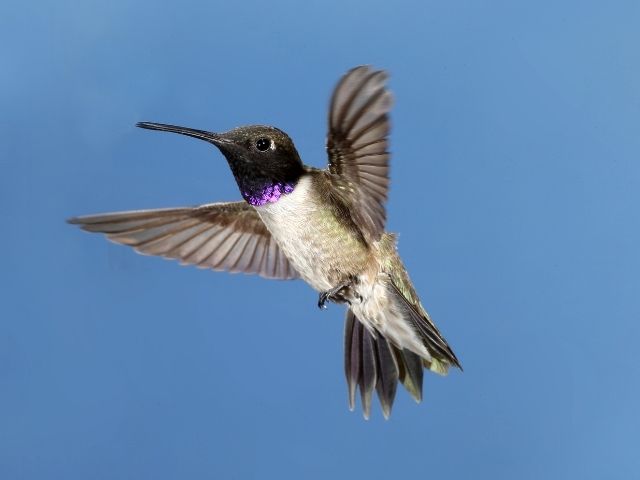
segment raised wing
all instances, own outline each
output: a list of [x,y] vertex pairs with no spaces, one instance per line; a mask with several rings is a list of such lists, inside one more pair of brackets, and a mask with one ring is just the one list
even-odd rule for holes
[[199,267],[234,272],[255,273],[267,278],[284,279],[298,278],[298,274],[280,249],[253,207],[243,202],[209,204],[196,207],[132,211],[70,218],[69,223],[78,225],[85,231],[103,233],[114,242],[130,246],[140,253],[178,259],[183,264],[195,265]]
[[387,136],[390,129],[388,113],[392,105],[392,94],[384,87],[388,75],[383,71],[376,71],[367,66],[362,66],[353,69],[343,76],[335,89],[330,103],[327,145],[329,160],[329,171],[338,191],[347,196],[348,204],[353,206],[352,216],[369,240],[377,240],[383,232],[386,218],[385,205],[389,183],[388,172],[389,157]]

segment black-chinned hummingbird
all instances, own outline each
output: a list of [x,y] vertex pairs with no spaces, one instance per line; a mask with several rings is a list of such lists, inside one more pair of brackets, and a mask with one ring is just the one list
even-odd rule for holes
[[385,231],[385,209],[389,180],[388,136],[390,125],[388,113],[392,105],[392,95],[386,87],[387,73],[361,65],[347,72],[337,84],[330,102],[327,140],[328,168],[318,169],[304,165],[292,141],[285,132],[270,126],[243,126],[224,133],[215,133],[165,124],[141,122],[138,127],[182,134],[204,140],[216,146],[226,158],[242,195],[243,201],[209,204],[193,207],[132,211],[79,217],[68,220],[87,231],[104,233],[113,241],[130,246],[141,253],[178,259],[182,263],[231,272],[255,273],[267,278],[284,279],[301,278],[319,292],[318,306],[323,307],[327,301],[347,304],[344,344],[349,406],[353,411],[357,388],[360,392],[365,419],[369,417],[372,394],[376,389],[385,418],[389,417],[399,379],[418,403],[422,397],[423,367],[444,375],[450,366],[460,367],[460,363],[420,302],[396,249],[396,237]]

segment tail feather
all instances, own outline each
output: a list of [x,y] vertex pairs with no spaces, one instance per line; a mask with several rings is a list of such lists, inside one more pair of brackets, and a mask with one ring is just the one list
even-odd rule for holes
[[387,339],[378,332],[371,331],[361,322],[357,318],[349,308],[347,312],[345,327],[345,373],[348,387],[349,407],[352,411],[355,407],[355,401],[356,391],[359,386],[364,416],[368,419],[370,414],[372,394],[375,388],[385,417],[389,417],[391,412],[396,393],[398,380],[402,383],[414,399],[419,403],[422,399],[423,365],[420,356],[408,350],[399,348],[389,343]]
[[390,346],[385,338],[379,335],[373,341],[375,346],[378,374],[378,380],[376,385],[376,389],[385,418],[389,417],[395,396],[399,377],[399,369]]
[[373,391],[377,384],[379,379],[379,375],[377,367],[376,350],[375,345],[376,339],[363,328],[362,333],[361,355],[362,353],[362,372],[359,380],[359,384],[361,396],[361,401],[365,417],[368,418],[370,413],[371,401]]
[[361,346],[362,325],[355,318],[354,314],[348,309],[345,325],[344,345],[345,359],[345,372],[348,385],[349,405],[349,409],[353,411],[355,407],[355,400],[356,388],[360,378]]
[[399,369],[399,379],[407,390],[415,400],[416,402],[420,403],[422,399],[422,395],[423,375],[424,373],[422,360],[420,356],[408,350],[401,350],[394,346],[393,348]]

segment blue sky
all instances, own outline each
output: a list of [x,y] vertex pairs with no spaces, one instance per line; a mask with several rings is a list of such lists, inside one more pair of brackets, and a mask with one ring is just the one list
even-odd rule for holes
[[[640,390],[637,348],[640,337],[640,59],[640,3],[632,1],[594,2],[433,1],[397,2],[205,2],[67,2],[3,2],[0,6],[0,213],[4,227],[0,335],[0,473],[1,479],[250,478],[630,478],[637,474]],[[202,271],[134,253],[63,223],[68,216],[125,209],[179,206],[240,198],[225,161],[214,148],[196,140],[135,129],[136,121],[158,121],[217,131],[253,122],[276,125],[291,134],[306,164],[323,166],[326,105],[333,85],[346,69],[365,62],[389,70],[396,101],[392,119],[392,188],[388,205],[389,229],[400,233],[400,250],[424,303],[466,367],[444,378],[427,375],[421,406],[400,391],[390,421],[384,421],[377,405],[370,421],[348,411],[342,367],[343,308],[316,309],[316,294],[302,282],[271,282],[255,277]]]

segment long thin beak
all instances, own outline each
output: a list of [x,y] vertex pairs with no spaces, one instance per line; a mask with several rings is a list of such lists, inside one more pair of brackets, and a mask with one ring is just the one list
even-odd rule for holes
[[221,135],[211,132],[166,124],[146,122],[140,122],[135,125],[141,128],[176,133],[207,141],[217,146],[232,143],[227,139],[223,138]]

